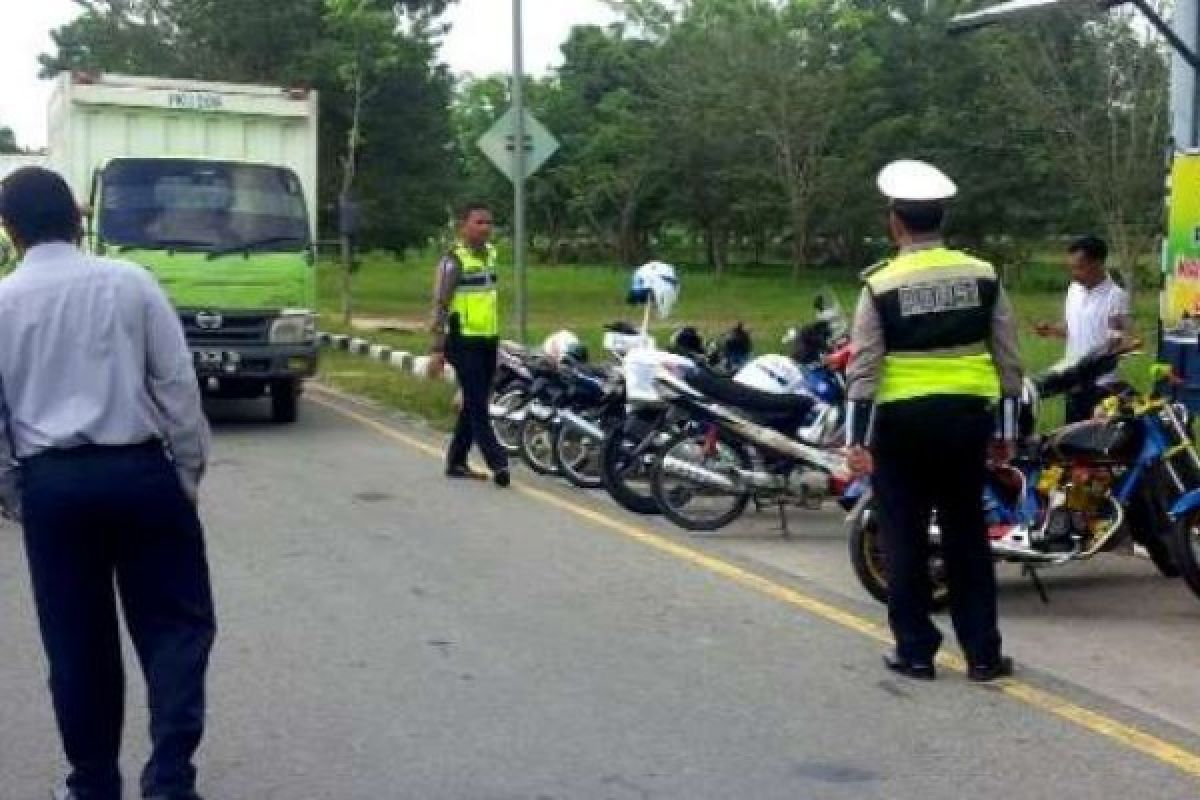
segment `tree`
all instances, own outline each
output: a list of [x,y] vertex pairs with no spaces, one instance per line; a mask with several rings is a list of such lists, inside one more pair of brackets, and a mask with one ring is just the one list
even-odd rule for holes
[[995,47],[1018,55],[1001,74],[1035,121],[1052,137],[1062,154],[1054,163],[1104,224],[1126,286],[1133,292],[1137,278],[1136,267],[1159,233],[1167,135],[1167,60],[1160,42],[1148,38],[1127,13],[1072,12],[1052,16],[1024,34],[1007,33],[997,38]]
[[14,131],[10,127],[0,126],[0,153],[7,154],[19,153],[22,152],[17,143]]

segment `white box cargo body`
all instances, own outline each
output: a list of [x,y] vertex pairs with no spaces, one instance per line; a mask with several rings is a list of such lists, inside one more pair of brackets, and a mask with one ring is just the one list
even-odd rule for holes
[[314,237],[317,223],[318,96],[313,90],[104,74],[63,72],[57,77],[49,108],[49,165],[63,174],[82,204],[88,204],[94,173],[108,161],[118,157],[157,158],[164,157],[245,162],[287,167],[295,171],[303,187]]
[[48,156],[36,154],[0,154],[0,180],[2,180],[16,170],[28,166],[48,166]]

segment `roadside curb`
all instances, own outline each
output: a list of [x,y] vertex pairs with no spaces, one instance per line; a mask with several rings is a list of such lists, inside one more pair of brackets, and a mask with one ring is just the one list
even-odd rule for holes
[[[321,331],[317,335],[317,341],[320,348],[338,350],[379,362],[399,372],[423,379],[428,379],[429,357],[395,349],[389,345],[372,342],[364,338]],[[441,378],[447,383],[454,386],[457,382],[453,367],[446,365]]]

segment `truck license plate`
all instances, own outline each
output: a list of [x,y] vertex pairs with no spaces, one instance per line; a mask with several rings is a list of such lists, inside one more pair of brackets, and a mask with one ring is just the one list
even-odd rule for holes
[[240,362],[240,356],[237,352],[208,349],[196,349],[194,353],[194,359],[197,369],[208,372],[213,371],[219,371],[227,373],[237,372]]

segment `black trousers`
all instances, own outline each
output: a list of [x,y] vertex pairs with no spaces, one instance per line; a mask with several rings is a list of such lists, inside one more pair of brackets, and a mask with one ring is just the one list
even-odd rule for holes
[[1001,640],[997,624],[996,580],[982,505],[987,445],[993,430],[993,419],[985,401],[971,397],[937,396],[880,405],[876,412],[873,452],[875,461],[874,488],[877,494],[889,582],[889,618],[899,657],[920,662],[931,662],[943,638],[931,619],[931,584],[929,576],[929,529],[932,513],[937,511],[955,632],[969,662],[993,664],[1001,654]]
[[475,337],[452,335],[447,342],[447,359],[454,368],[463,393],[463,403],[447,454],[447,467],[465,466],[473,443],[478,446],[490,470],[499,471],[508,469],[507,453],[496,439],[489,415],[491,391],[495,376],[498,350],[498,339],[494,337]]
[[42,638],[49,664],[50,686],[59,730],[71,771],[66,782],[80,800],[120,800],[121,782],[118,765],[125,697],[117,611],[118,599],[147,684],[152,752],[141,778],[143,795],[186,793],[194,788],[195,774],[192,759],[202,737],[205,713],[205,673],[215,633],[215,620],[201,523],[160,443],[126,447],[90,447],[46,453],[23,462],[21,473],[25,540]]

